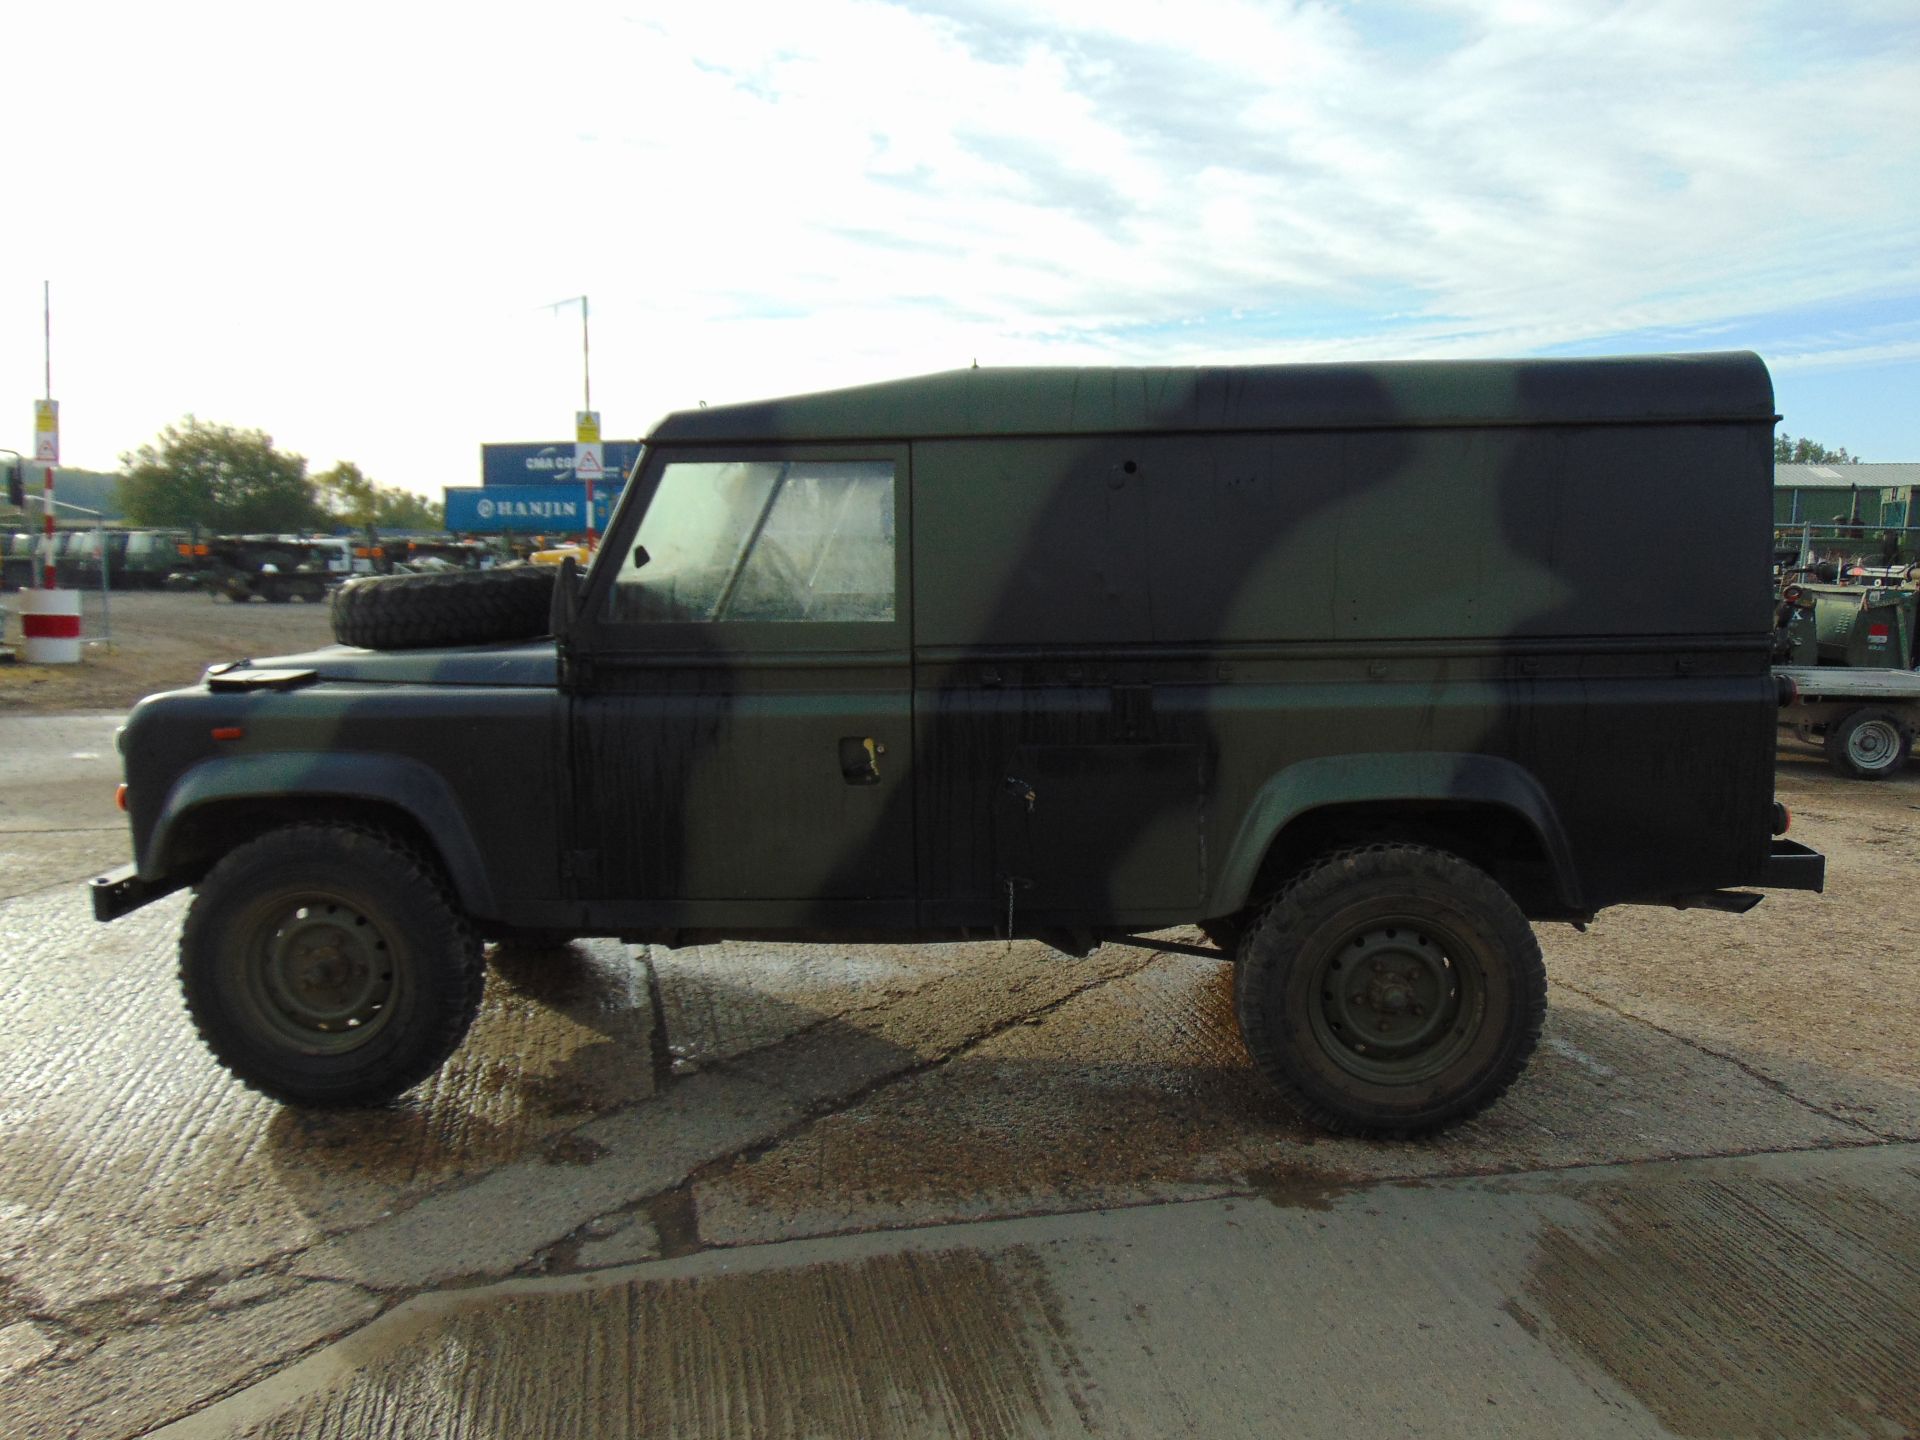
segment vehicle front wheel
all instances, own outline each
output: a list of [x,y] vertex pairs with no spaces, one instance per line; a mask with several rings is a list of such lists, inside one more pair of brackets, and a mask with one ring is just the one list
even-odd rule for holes
[[1868,707],[1851,711],[1830,727],[1824,739],[1824,751],[1830,767],[1846,778],[1870,780],[1890,778],[1904,771],[1912,745],[1912,730],[1896,713],[1885,709]]
[[247,1085],[277,1099],[307,1105],[369,1105],[389,1100],[435,1072],[458,1045],[478,1012],[484,976],[481,948],[437,874],[412,851],[382,833],[340,824],[300,824],[269,832],[229,853],[199,884],[180,942],[180,973],[187,1009],[214,1056]]
[[1240,1029],[1257,1069],[1306,1120],[1340,1134],[1403,1139],[1445,1128],[1477,1113],[1497,1099],[1521,1072],[1537,1043],[1546,1008],[1546,978],[1539,946],[1524,915],[1490,875],[1452,854],[1416,845],[1377,845],[1332,854],[1298,875],[1262,913],[1240,949],[1235,996]]

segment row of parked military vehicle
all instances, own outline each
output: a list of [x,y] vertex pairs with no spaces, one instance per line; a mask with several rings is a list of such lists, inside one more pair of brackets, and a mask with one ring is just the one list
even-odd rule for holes
[[[56,583],[69,587],[98,588],[104,559],[107,585],[115,589],[204,589],[234,600],[319,601],[332,586],[354,575],[420,568],[465,568],[480,565],[487,554],[485,546],[472,542],[398,537],[265,535],[205,536],[182,530],[83,529],[61,530],[55,536]],[[0,585],[11,590],[33,584],[44,538],[40,533],[0,531]]]
[[[176,545],[186,538],[185,532],[146,530],[96,530],[90,528],[57,531],[55,537],[56,576],[63,585],[99,585],[102,550],[106,555],[110,585],[123,589],[158,589],[179,565]],[[16,588],[33,583],[35,558],[42,554],[43,535],[34,531],[0,532],[0,567],[4,567],[4,587]]]

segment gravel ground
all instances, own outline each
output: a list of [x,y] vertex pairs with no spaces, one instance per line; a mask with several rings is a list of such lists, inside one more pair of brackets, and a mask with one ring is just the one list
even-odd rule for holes
[[[273,604],[258,601],[241,604],[192,593],[114,592],[104,610],[98,591],[83,592],[83,659],[75,665],[0,664],[0,714],[28,712],[57,713],[126,709],[146,694],[195,683],[209,664],[233,658],[293,653],[332,643],[326,606],[299,603]],[[20,640],[19,595],[0,595],[7,644],[17,650]]]

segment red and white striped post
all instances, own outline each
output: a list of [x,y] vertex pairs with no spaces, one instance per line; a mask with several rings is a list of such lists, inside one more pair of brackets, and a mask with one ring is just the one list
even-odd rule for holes
[[81,617],[78,591],[58,589],[55,547],[55,471],[59,458],[58,404],[52,397],[50,355],[50,286],[46,312],[46,399],[35,403],[35,457],[45,465],[43,476],[43,565],[42,588],[22,594],[21,615],[24,659],[30,663],[57,664],[78,663],[81,649]]
[[21,605],[22,657],[30,664],[73,664],[81,659],[81,617],[78,590],[60,590],[57,585],[55,547],[55,465],[49,461],[44,471],[43,588],[23,592]]
[[43,498],[44,517],[43,540],[43,588],[50,590],[56,589],[55,558],[55,465],[49,462],[44,469]]

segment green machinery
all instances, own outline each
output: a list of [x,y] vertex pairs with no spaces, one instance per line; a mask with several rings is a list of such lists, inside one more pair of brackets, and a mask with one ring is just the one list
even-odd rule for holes
[[1776,615],[1775,674],[1791,684],[1790,699],[1780,707],[1779,723],[1803,739],[1822,745],[1830,765],[1840,774],[1855,779],[1889,779],[1904,773],[1920,716],[1920,674],[1915,673],[1916,591],[1907,587],[1788,583],[1781,591]]
[[1782,593],[1783,612],[1778,660],[1796,666],[1842,666],[1860,668],[1911,668],[1915,654],[1916,591],[1902,588],[1810,584],[1787,586]]

